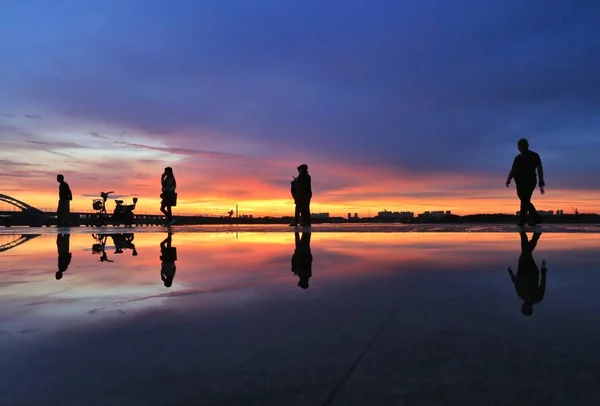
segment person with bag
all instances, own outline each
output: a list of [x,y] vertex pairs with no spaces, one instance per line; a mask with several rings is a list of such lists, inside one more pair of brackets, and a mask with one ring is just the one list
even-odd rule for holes
[[161,206],[160,210],[165,216],[165,225],[169,226],[175,223],[172,216],[172,207],[175,207],[177,203],[176,180],[173,171],[172,167],[166,167],[161,177],[161,182],[162,192],[160,196],[162,200],[161,201]]

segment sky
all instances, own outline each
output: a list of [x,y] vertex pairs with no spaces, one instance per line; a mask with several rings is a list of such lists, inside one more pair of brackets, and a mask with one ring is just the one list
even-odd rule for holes
[[307,163],[313,180],[313,212],[374,214],[382,210],[450,210],[459,214],[486,212],[513,213],[519,208],[515,190],[504,185],[520,137],[528,138],[532,149],[541,155],[546,174],[547,194],[533,196],[538,208],[600,212],[600,23],[600,3],[596,1],[531,0],[379,1],[288,0],[168,1],[119,0],[87,1],[4,0],[0,12],[0,177],[0,191],[40,208],[55,208],[57,197],[56,173],[63,173],[74,192],[73,210],[90,210],[93,196],[106,189],[126,198],[139,196],[138,212],[158,212],[162,168],[172,166],[178,181],[179,213],[224,214],[238,203],[241,214],[288,215],[294,211],[288,186],[299,164]]

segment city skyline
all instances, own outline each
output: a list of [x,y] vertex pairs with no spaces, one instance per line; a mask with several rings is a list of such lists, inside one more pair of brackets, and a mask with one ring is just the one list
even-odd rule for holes
[[534,204],[544,210],[577,208],[581,212],[600,212],[599,148],[600,64],[594,56],[600,46],[599,5],[589,1],[564,2],[534,0],[530,2],[428,1],[412,4],[384,0],[376,5],[354,0],[341,5],[312,1],[201,3],[190,1],[167,2],[111,1],[89,5],[80,2],[6,1],[0,19],[1,51],[6,60],[0,67],[0,84],[4,96],[0,102],[0,191],[40,208],[55,208],[57,199],[56,173],[63,173],[74,192],[73,211],[88,211],[99,191],[115,190],[118,195],[139,197],[138,212],[158,212],[161,174],[164,166],[173,166],[178,183],[179,203],[175,212],[224,214],[239,204],[244,214],[284,216],[294,213],[288,185],[299,164],[306,163],[313,178],[313,211],[344,217],[350,212],[407,211],[448,210],[460,215],[476,213],[513,213],[519,208],[515,190],[503,186],[521,136],[530,139],[532,149],[540,154],[546,171],[547,194],[534,194]]

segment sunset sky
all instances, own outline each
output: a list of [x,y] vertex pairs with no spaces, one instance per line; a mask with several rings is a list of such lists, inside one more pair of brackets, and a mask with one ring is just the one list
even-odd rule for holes
[[474,0],[372,1],[292,0],[166,1],[122,0],[88,1],[3,0],[0,10],[0,191],[41,208],[55,208],[58,190],[55,175],[63,172],[74,193],[73,210],[90,210],[93,196],[102,190],[113,190],[126,197],[139,196],[139,212],[158,212],[161,174],[164,166],[173,166],[178,183],[179,213],[224,214],[238,202],[241,214],[282,215],[294,212],[288,186],[299,164],[307,163],[313,179],[313,212],[327,211],[336,216],[355,211],[364,216],[383,210],[451,210],[459,214],[478,212],[515,212],[518,208],[515,190],[504,185],[520,137],[526,137],[541,156],[546,170],[547,195],[533,195],[538,208],[600,212],[600,2],[591,0]]

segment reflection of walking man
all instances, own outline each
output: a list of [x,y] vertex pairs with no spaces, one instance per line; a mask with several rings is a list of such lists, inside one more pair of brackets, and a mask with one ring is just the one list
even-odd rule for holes
[[509,187],[512,179],[515,179],[517,190],[517,194],[521,202],[520,207],[520,216],[519,225],[521,226],[525,224],[527,212],[530,212],[533,222],[530,224],[534,225],[541,222],[540,216],[531,202],[532,195],[536,187],[537,182],[536,169],[539,176],[539,183],[541,195],[545,193],[545,184],[542,163],[539,155],[529,149],[529,142],[525,139],[520,139],[517,144],[520,154],[516,156],[506,182],[506,186]]
[[291,260],[292,271],[299,279],[298,286],[304,289],[308,289],[309,285],[309,280],[312,275],[312,263],[313,259],[310,246],[311,234],[310,232],[304,232],[300,238],[300,233],[296,232],[295,235],[295,250]]
[[177,259],[176,247],[172,247],[172,233],[168,233],[168,235],[166,239],[162,241],[160,245],[161,249],[161,254],[160,258],[161,262],[161,278],[163,281],[165,287],[171,287],[172,285],[176,270],[175,262]]
[[57,177],[57,181],[59,184],[59,199],[57,211],[58,227],[69,227],[70,207],[70,202],[72,199],[72,194],[69,185],[64,181],[64,177],[61,173]]
[[297,226],[299,223],[299,217],[301,217],[303,226],[311,226],[310,202],[312,197],[311,177],[308,173],[308,167],[305,163],[297,167],[299,174],[299,176],[292,181],[291,191],[295,204],[295,211],[294,220],[289,226]]
[[56,242],[57,246],[58,258],[58,270],[55,275],[57,280],[59,280],[62,278],[63,274],[68,268],[70,264],[72,258],[72,254],[70,252],[70,234],[58,234]]
[[544,297],[546,285],[546,275],[547,269],[545,260],[542,261],[541,274],[540,280],[540,272],[532,254],[542,233],[534,233],[530,242],[525,232],[520,233],[521,243],[521,254],[519,258],[517,275],[515,275],[511,267],[507,268],[518,295],[523,300],[522,311],[522,315],[530,316],[533,312],[533,305],[542,301]]

